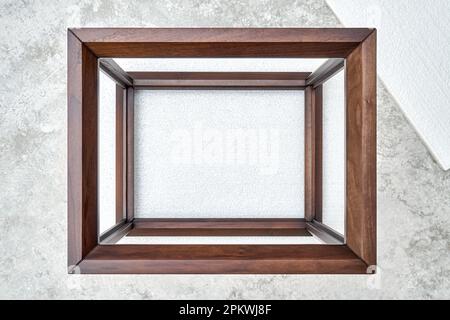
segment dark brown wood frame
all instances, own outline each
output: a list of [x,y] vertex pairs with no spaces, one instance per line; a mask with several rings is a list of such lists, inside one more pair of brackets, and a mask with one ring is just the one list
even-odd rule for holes
[[[376,29],[272,29],[206,28],[140,29],[83,28],[68,30],[68,257],[69,273],[74,272],[76,266],[81,273],[358,273],[366,273],[369,266],[376,265]],[[201,89],[213,87],[230,88],[284,88],[305,90],[305,219],[222,220],[192,219],[175,221],[135,219],[133,206],[133,110],[134,90],[156,88],[184,87]],[[345,238],[321,223],[321,153],[322,83],[345,67],[346,95],[346,230]],[[111,57],[202,57],[264,57],[331,58],[313,74],[299,73],[124,73]],[[121,116],[117,118],[117,142],[120,147],[117,159],[121,171],[117,175],[118,180],[117,225],[99,237],[97,225],[97,129],[98,72],[100,67],[118,83],[118,103],[116,107]],[[320,237],[327,245],[111,245],[126,234],[145,235],[297,235],[310,232]]]

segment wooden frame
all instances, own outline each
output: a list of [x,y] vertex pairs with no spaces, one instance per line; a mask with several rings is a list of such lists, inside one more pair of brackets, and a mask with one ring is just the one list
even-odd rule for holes
[[[368,267],[376,264],[376,29],[239,29],[210,28],[202,29],[139,29],[84,28],[68,30],[68,256],[69,274],[76,268],[83,273],[367,273]],[[305,91],[305,219],[219,220],[146,220],[134,218],[133,157],[134,90],[150,89],[155,87],[207,89],[211,87],[234,88],[285,88]],[[346,98],[346,233],[344,238],[321,223],[321,153],[322,83],[345,67]],[[262,57],[331,58],[314,73],[125,73],[110,57]],[[117,204],[117,225],[99,238],[97,227],[97,127],[98,73],[100,67],[118,83],[117,96],[121,102],[116,107],[121,116],[117,118],[117,143],[120,147],[117,156],[120,170],[116,178],[121,182],[116,191],[120,198]],[[304,235],[310,233],[320,237],[327,245],[111,245],[124,235]]]

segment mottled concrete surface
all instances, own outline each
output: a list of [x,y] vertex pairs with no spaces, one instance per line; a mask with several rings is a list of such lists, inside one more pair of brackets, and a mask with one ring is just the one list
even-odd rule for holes
[[169,298],[281,298],[450,298],[449,271],[450,172],[443,172],[432,159],[418,137],[402,115],[398,106],[380,82],[379,88],[378,167],[378,250],[380,271],[376,277],[362,276],[185,276],[181,275],[163,276],[105,276],[67,275],[66,254],[66,28],[72,26],[338,26],[339,22],[322,1],[235,1],[231,3],[220,1],[185,1],[180,4],[175,1],[74,1],[25,1],[7,0],[0,3],[0,57],[1,61],[0,118],[0,298],[114,298],[121,299],[142,298],[146,299]]

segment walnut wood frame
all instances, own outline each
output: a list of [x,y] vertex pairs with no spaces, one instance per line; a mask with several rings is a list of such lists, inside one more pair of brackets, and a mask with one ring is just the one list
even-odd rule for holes
[[[96,273],[367,273],[368,267],[376,264],[376,29],[282,29],[198,28],[147,29],[82,28],[68,30],[68,258],[69,272]],[[133,204],[133,111],[134,89],[181,87],[203,89],[211,87],[238,88],[284,88],[305,90],[305,219],[286,220],[218,221],[191,219],[187,221],[162,221],[134,219]],[[345,238],[321,224],[321,151],[322,83],[341,68],[345,68],[346,112],[346,229]],[[115,107],[122,112],[118,124],[117,143],[122,143],[121,152],[117,156],[122,172],[116,176],[122,181],[116,191],[120,198],[117,204],[117,225],[99,238],[97,224],[97,167],[98,73],[100,67],[118,83],[123,104]],[[333,58],[312,74],[298,73],[126,73],[115,64],[111,57],[260,57]],[[297,234],[306,230],[333,244],[319,245],[110,245],[127,233],[144,234],[213,234]]]

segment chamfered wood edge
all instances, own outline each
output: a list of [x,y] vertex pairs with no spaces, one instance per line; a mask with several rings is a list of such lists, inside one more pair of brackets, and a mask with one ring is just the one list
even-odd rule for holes
[[376,30],[373,30],[369,36],[346,58],[346,99],[347,103],[346,120],[346,242],[351,250],[369,265],[376,265],[376,142]]
[[306,224],[304,219],[245,219],[239,218],[235,219],[231,218],[225,219],[160,219],[135,218],[133,222],[133,228],[127,236],[312,236],[306,229]]
[[312,220],[314,221],[308,222],[306,223],[306,227],[307,229],[310,233],[318,238],[326,244],[345,244],[345,241],[344,236],[335,231],[324,224],[316,220]]
[[109,58],[102,58],[100,59],[99,60],[99,68],[111,77],[116,83],[120,85],[124,88],[126,88],[130,86],[133,86],[133,80],[128,73],[125,72],[113,59]]
[[90,274],[100,273],[115,274],[137,274],[141,273],[172,274],[180,273],[187,274],[250,274],[295,274],[299,273],[312,274],[332,273],[339,274],[367,274],[367,265],[360,259],[345,245],[190,245],[98,245],[78,266],[78,272]]
[[124,219],[119,223],[117,224],[113,227],[102,234],[99,238],[99,243],[102,244],[114,244],[124,237],[128,235],[128,233],[132,230],[133,226],[133,222],[128,222]]
[[371,28],[276,28],[220,28],[215,27],[201,28],[188,28],[184,27],[166,28],[138,28],[67,28],[72,32],[83,42],[95,43],[96,42],[148,42],[152,43],[171,42],[175,43],[192,42],[204,42],[208,43],[221,42],[235,43],[244,42],[309,42],[354,43],[361,42],[375,29]]
[[345,65],[345,59],[341,58],[333,58],[329,59],[325,62],[315,71],[306,79],[306,85],[316,87],[322,84],[332,77],[337,73],[343,69]]

